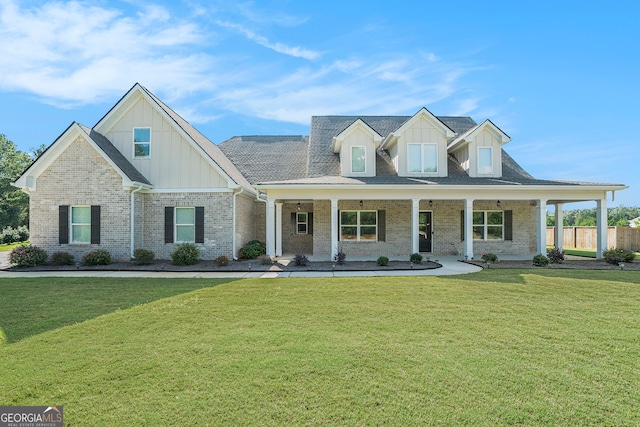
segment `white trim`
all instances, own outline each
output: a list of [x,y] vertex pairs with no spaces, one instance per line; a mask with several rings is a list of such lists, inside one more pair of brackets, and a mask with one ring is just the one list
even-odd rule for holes
[[[298,235],[307,235],[308,233],[308,226],[309,220],[308,215],[309,213],[305,211],[304,212],[300,211],[296,211],[296,225],[295,234]],[[300,222],[298,218],[299,213],[300,214],[304,214],[306,215],[306,219],[304,222]],[[305,232],[303,233],[299,232],[299,225],[304,223],[305,227]]]
[[[132,160],[146,160],[151,158],[152,132],[152,127],[141,126],[143,127],[133,127],[132,136]],[[149,141],[145,141],[137,142],[135,140],[135,134],[138,129],[149,129]],[[146,156],[136,156],[136,145],[147,144],[149,145],[149,154]]]
[[139,187],[131,191],[130,198],[130,256],[133,260],[134,257],[135,245],[135,199],[134,194],[144,188],[140,185]]
[[[351,146],[350,155],[350,174],[366,174],[367,172],[367,151],[366,146],[354,145],[355,146]],[[355,171],[353,170],[354,162],[353,164],[354,159],[353,150],[356,148],[361,148],[364,152],[364,170],[362,171]]]
[[428,121],[429,121],[441,130],[446,139],[456,136],[455,132],[450,128],[441,120],[424,107],[423,107],[400,127],[395,131],[391,133],[385,138],[380,147],[382,149],[388,150],[396,144],[402,133],[421,117],[423,117]]
[[[195,207],[191,206],[175,206],[174,209],[174,244],[189,243],[195,243],[196,229],[196,213]],[[190,224],[184,223],[178,224],[177,213],[178,209],[191,209],[193,212],[193,223],[188,223]],[[178,226],[191,226],[192,224],[194,232],[193,235],[193,240],[189,240],[185,241],[181,240],[178,240]]]
[[162,188],[158,189],[151,189],[146,192],[149,193],[233,193],[234,191],[229,188],[174,188],[176,189],[168,188]]
[[[74,245],[87,245],[91,244],[91,225],[92,227],[91,218],[91,205],[69,205],[69,215],[68,219],[69,223],[69,243],[67,244]],[[89,226],[89,241],[73,241],[73,225],[74,227],[73,218],[73,208],[89,208],[89,214],[90,218],[88,223],[79,223],[74,225],[81,226]]]
[[[493,209],[485,210],[480,209],[478,210],[472,210],[472,223],[473,227],[483,227],[483,236],[485,237],[479,239],[474,237],[474,241],[491,242],[504,241],[504,237],[505,231],[504,226],[505,218],[504,214],[504,210]],[[502,230],[502,237],[499,239],[488,239],[488,227],[491,226],[496,227],[500,226]],[[500,212],[502,216],[502,221],[500,225],[496,224],[488,224],[488,213]],[[473,222],[473,215],[477,212],[483,212],[483,224],[477,224]],[[472,234],[473,236],[473,229]]]
[[[379,223],[377,210],[363,209],[358,210],[350,209],[345,210],[341,210],[339,217],[339,240],[343,242],[378,242],[378,227]],[[361,240],[361,227],[372,227],[372,225],[361,225],[361,212],[374,212],[376,220],[375,229],[375,240]],[[343,225],[341,221],[341,217],[344,212],[355,212],[357,213],[355,225],[349,224],[343,226],[346,227],[356,227],[356,239],[353,240],[349,239],[344,240],[341,238],[342,234],[342,229]]]
[[360,117],[339,134],[333,138],[332,143],[332,151],[335,153],[341,153],[342,144],[348,135],[357,128],[362,128],[366,132],[370,134],[373,142],[376,149],[380,146],[383,138],[379,133],[372,128],[365,122]]

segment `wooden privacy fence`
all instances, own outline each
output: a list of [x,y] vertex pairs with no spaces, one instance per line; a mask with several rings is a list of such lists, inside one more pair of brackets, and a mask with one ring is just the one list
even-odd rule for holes
[[[563,227],[563,247],[572,248],[597,250],[597,227]],[[616,248],[640,251],[640,228],[620,227],[614,227],[608,227],[608,244],[609,248]],[[547,227],[546,234],[546,242],[548,246],[554,246],[554,233],[555,227]]]

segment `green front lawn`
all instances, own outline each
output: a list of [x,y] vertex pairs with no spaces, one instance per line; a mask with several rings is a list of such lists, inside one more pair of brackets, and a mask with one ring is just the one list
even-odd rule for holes
[[640,272],[614,271],[534,270],[486,270],[476,274],[454,277],[242,280],[238,281],[122,279],[6,279],[0,282],[0,325],[8,339],[0,348],[0,401],[4,405],[63,405],[68,425],[640,425],[639,392],[640,365]]
[[10,251],[14,248],[21,245],[28,244],[30,243],[27,241],[23,241],[25,242],[19,242],[8,244],[0,244],[0,252],[5,252]]

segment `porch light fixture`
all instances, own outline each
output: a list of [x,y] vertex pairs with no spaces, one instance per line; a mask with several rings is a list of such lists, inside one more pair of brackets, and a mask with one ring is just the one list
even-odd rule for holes
[[297,204],[297,210],[300,211],[301,209],[301,204],[299,201]]
[[501,202],[499,199],[497,202],[497,207],[500,208],[501,206]]
[[433,206],[433,201],[431,200],[430,199],[428,203],[430,208],[431,207]]
[[360,208],[363,208],[363,200],[360,200],[359,204]]

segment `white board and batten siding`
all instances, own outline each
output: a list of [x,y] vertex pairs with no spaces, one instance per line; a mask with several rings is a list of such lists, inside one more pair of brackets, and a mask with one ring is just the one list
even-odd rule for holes
[[[215,170],[210,164],[176,129],[174,124],[166,119],[144,97],[139,97],[132,107],[113,125],[105,135],[120,152],[158,189],[179,189],[192,188],[196,189],[211,188],[227,188],[228,184],[226,179]],[[134,128],[151,128],[150,154],[149,158],[134,158],[133,135]]]

